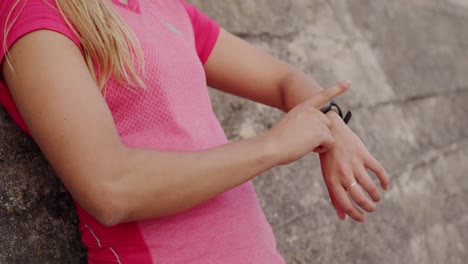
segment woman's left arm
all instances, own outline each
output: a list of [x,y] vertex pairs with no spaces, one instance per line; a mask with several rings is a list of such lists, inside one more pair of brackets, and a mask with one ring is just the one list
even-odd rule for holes
[[[208,83],[213,88],[271,106],[287,112],[297,105],[318,93],[322,90],[319,84],[313,79],[289,64],[277,59],[222,29],[218,39],[210,56],[204,65]],[[381,194],[367,172],[368,169],[375,173],[379,179],[383,189],[388,189],[389,185],[388,175],[378,161],[371,155],[358,137],[349,129],[335,112],[330,111],[327,115],[333,123],[332,130],[336,142],[329,152],[320,154],[322,172],[333,204],[340,219],[344,219],[346,214],[357,221],[365,221],[365,215],[352,203],[354,202],[366,211],[371,212],[376,208],[375,202],[380,200]],[[363,189],[367,192],[372,199],[364,194]]]

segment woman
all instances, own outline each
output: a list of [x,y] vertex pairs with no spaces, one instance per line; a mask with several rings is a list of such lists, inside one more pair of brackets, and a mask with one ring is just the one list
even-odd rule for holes
[[[3,37],[0,101],[20,127],[33,137],[76,202],[83,242],[87,246],[89,263],[285,263],[277,251],[273,233],[264,216],[250,181],[254,177],[275,166],[290,163],[313,151],[320,153],[323,174],[334,206],[340,219],[347,215],[357,221],[365,221],[365,216],[358,206],[368,212],[374,211],[381,195],[366,170],[374,171],[384,189],[388,189],[388,176],[382,167],[333,110],[324,114],[318,109],[331,99],[347,90],[351,83],[344,81],[322,92],[318,84],[299,70],[264,53],[225,31],[190,4],[177,0],[4,0],[0,5],[0,24]],[[247,98],[289,112],[272,129],[254,138],[229,143],[212,111],[207,91],[207,84],[220,90]]]

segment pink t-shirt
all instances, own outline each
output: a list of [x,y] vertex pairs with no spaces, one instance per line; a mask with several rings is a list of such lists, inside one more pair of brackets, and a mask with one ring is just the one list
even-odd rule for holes
[[[159,150],[190,151],[212,148],[228,143],[223,130],[212,111],[203,65],[216,42],[219,32],[219,26],[193,6],[178,0],[129,0],[128,6],[114,0],[115,7],[137,36],[144,53],[146,65],[145,82],[148,88],[131,92],[112,79],[107,83],[105,99],[110,109],[121,140],[126,146]],[[268,264],[285,263],[277,251],[273,232],[262,211],[251,182],[247,182],[204,203],[184,212],[168,217],[124,224],[113,227],[103,227],[77,204],[82,240],[88,250],[88,263],[224,263],[263,263]],[[81,48],[79,41],[58,13],[53,0],[21,0],[11,17],[15,18],[25,2],[26,4],[7,36],[7,47],[1,47],[0,58],[4,59],[4,50],[25,34],[42,29],[52,30],[67,36]],[[20,127],[28,132],[5,83],[0,83],[0,102]],[[2,0],[0,4],[0,36],[4,36],[4,29],[8,14],[17,0]]]

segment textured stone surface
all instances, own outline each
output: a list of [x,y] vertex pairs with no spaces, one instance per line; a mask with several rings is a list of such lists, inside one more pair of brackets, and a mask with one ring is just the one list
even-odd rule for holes
[[[241,0],[237,1],[191,0],[229,30],[313,75],[325,87],[341,79],[352,79],[355,86],[339,100],[356,113],[350,125],[391,173],[392,185],[377,212],[369,216],[366,224],[337,220],[323,183],[317,158],[311,155],[292,165],[273,169],[254,180],[263,207],[277,237],[279,249],[289,263],[465,263],[468,256],[468,180],[468,103],[468,30],[468,3],[463,0],[396,0],[392,1],[350,0]],[[0,231],[0,263],[80,263],[84,252],[77,241],[76,222],[69,196],[65,193],[33,143],[13,126],[5,114],[0,112]],[[214,108],[229,137],[234,140],[253,136],[272,126],[282,116],[278,111],[211,90]]]
[[55,176],[52,170],[41,154],[33,141],[21,131],[16,126],[1,108],[0,115],[0,236],[0,264],[21,263],[84,263],[85,252],[81,244],[77,230],[76,214],[70,197]]

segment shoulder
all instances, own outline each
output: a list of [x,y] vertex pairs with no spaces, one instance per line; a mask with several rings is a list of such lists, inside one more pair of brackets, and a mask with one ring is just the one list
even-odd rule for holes
[[2,58],[6,50],[8,50],[18,39],[27,34],[37,30],[51,30],[63,34],[79,45],[78,39],[63,18],[54,0],[2,0],[0,4],[0,36],[2,43],[0,58]]

